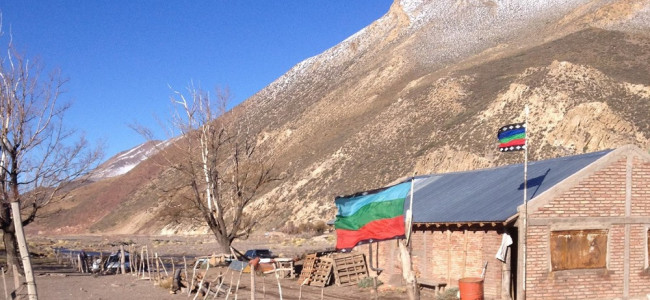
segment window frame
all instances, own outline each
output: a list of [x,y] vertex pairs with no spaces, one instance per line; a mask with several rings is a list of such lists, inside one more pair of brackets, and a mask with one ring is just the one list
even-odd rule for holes
[[[612,229],[611,224],[605,225],[586,226],[585,224],[555,224],[552,226],[548,226],[547,243],[546,249],[547,253],[548,272],[583,272],[609,270],[611,242]],[[553,232],[562,231],[589,231],[592,230],[602,230],[606,231],[606,248],[605,263],[604,267],[590,268],[582,268],[562,269],[554,270],[552,257],[553,253],[551,246],[551,241]]]

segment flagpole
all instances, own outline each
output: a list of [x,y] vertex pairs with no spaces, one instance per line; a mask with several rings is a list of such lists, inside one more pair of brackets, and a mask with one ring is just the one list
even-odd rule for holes
[[524,229],[523,244],[523,291],[524,299],[526,299],[526,282],[527,252],[527,220],[528,216],[527,207],[527,171],[528,157],[528,151],[529,145],[528,138],[530,134],[528,121],[529,109],[528,105],[526,103],[525,110],[525,127],[526,133],[525,137],[524,158],[524,188],[523,192],[524,196],[523,198],[524,210],[523,225]]
[[406,212],[408,213],[407,218],[408,227],[407,236],[407,243],[405,244],[409,245],[410,243],[410,239],[412,231],[412,225],[413,211],[412,206],[413,208],[413,199],[414,181],[414,177],[415,177],[417,173],[415,171],[411,180],[410,194],[409,205],[409,210]]

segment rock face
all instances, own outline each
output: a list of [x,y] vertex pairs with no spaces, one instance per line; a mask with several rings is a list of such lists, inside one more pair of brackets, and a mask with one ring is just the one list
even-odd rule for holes
[[[385,16],[322,54],[305,60],[232,111],[238,122],[247,122],[260,145],[270,150],[267,154],[283,177],[258,198],[256,205],[274,205],[279,208],[274,220],[266,220],[262,227],[281,227],[290,220],[296,224],[334,218],[335,212],[334,196],[384,186],[403,176],[473,169],[520,162],[520,155],[497,153],[496,129],[503,124],[524,121],[524,106],[529,104],[530,159],[535,160],[600,150],[630,144],[650,150],[650,1],[450,1],[404,1],[395,2]],[[67,214],[80,216],[38,223],[34,228],[44,231],[45,225],[70,228],[69,232],[89,231],[93,232],[152,233],[201,232],[201,227],[189,226],[191,212],[184,208],[181,195],[161,195],[160,186],[174,185],[174,174],[158,164],[145,161],[126,174],[86,186],[87,192],[73,192]],[[111,204],[115,209],[99,213],[76,210],[82,203]],[[122,191],[108,200],[97,190],[99,186],[107,190],[118,189]]]

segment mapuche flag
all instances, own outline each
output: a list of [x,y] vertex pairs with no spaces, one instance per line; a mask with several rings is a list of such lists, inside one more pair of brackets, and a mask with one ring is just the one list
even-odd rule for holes
[[381,189],[349,196],[337,197],[335,201],[338,211],[334,225],[336,230],[337,238],[336,250],[345,252],[349,251],[355,246],[371,242],[405,237],[404,206],[404,201],[410,189],[410,183],[406,182],[396,185]]
[[511,151],[515,151],[524,150],[526,147],[526,123],[517,123],[515,124],[511,124],[501,127],[498,132],[499,146],[499,150],[502,152]]

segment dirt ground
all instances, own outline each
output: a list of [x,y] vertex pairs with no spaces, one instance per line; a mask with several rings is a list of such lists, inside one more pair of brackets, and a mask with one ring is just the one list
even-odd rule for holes
[[[194,257],[210,255],[215,246],[210,236],[190,237],[161,237],[125,236],[103,237],[98,236],[70,237],[41,237],[29,239],[30,252],[34,253],[32,260],[39,299],[118,299],[122,300],[135,299],[141,300],[154,299],[205,299],[200,296],[195,298],[195,294],[171,294],[169,288],[165,288],[154,281],[140,278],[134,274],[114,275],[99,275],[83,274],[76,271],[66,259],[57,259],[53,249],[61,247],[72,250],[78,250],[110,252],[118,250],[120,243],[135,243],[139,249],[146,244],[150,252],[155,252],[161,257],[177,257],[175,267],[182,267],[182,256],[186,256],[188,261],[193,261]],[[269,248],[276,254],[297,259],[297,265],[301,264],[300,257],[307,253],[326,250],[331,244],[327,237],[271,237],[266,233],[248,240],[235,243],[235,247],[243,251],[250,248]],[[363,288],[356,286],[342,286],[330,285],[324,288],[309,286],[300,287],[297,279],[284,278],[280,280],[282,299],[375,299],[375,291],[371,288]],[[242,273],[236,297],[234,291],[239,273],[222,266],[222,268],[212,268],[210,274],[224,274],[224,283],[232,283],[233,289],[229,299],[251,299],[251,273]],[[259,275],[255,276],[255,299],[281,299],[278,284],[273,274]],[[376,299],[405,299],[406,295],[403,290],[392,288],[388,289],[384,286],[380,289]],[[10,275],[6,280],[9,292],[11,292],[13,279]],[[225,295],[221,294],[216,299],[224,299]],[[213,299],[214,294],[210,294],[206,299]],[[27,292],[21,289],[19,295]],[[191,266],[188,271],[191,275]]]
[[[118,275],[94,276],[70,272],[60,272],[38,272],[37,281],[37,287],[39,298],[44,300],[53,299],[129,299],[150,300],[159,299],[189,299],[187,294],[170,294],[168,290],[156,285],[148,280],[140,280],[130,274]],[[345,287],[329,286],[322,289],[318,287],[303,286],[301,295],[300,287],[296,280],[288,279],[281,279],[281,285],[283,299],[321,299],[321,291],[324,299],[373,299],[374,295],[371,290],[355,287]],[[256,299],[280,299],[277,283],[270,277],[266,277],[263,284],[260,278],[256,278]],[[237,295],[239,299],[250,299],[250,274],[244,274]],[[380,293],[379,299],[404,299],[395,293]],[[208,298],[212,299],[215,294],[210,294]],[[220,294],[218,298],[223,299],[224,295]],[[229,299],[233,299],[235,295],[231,295]],[[197,294],[191,294],[192,299]],[[197,299],[204,299],[200,295]]]

